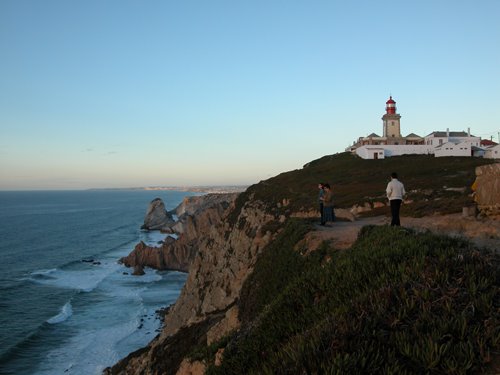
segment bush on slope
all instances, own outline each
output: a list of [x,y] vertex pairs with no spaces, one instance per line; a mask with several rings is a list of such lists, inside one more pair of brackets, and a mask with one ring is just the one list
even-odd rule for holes
[[[268,373],[273,374],[327,373],[385,373],[390,374],[451,373],[466,373],[482,371],[500,346],[500,325],[499,256],[475,250],[466,241],[427,234],[417,234],[401,228],[381,227],[365,227],[358,240],[349,251],[337,252],[324,246],[320,252],[307,256],[300,255],[300,235],[292,239],[291,234],[300,231],[301,222],[291,221],[284,230],[281,237],[261,255],[255,267],[256,273],[247,280],[240,305],[244,325],[240,331],[225,339],[221,346],[225,347],[222,366],[209,366],[208,374]],[[256,271],[262,267],[270,270],[284,268],[289,270],[288,274]],[[259,291],[264,297],[260,300]]]

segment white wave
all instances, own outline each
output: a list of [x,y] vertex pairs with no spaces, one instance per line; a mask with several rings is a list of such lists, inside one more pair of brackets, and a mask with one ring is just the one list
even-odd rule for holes
[[98,286],[100,282],[117,269],[119,265],[113,263],[109,264],[105,263],[101,263],[100,265],[89,265],[83,266],[82,269],[70,270],[55,270],[48,275],[42,275],[32,274],[31,281],[45,285],[61,288],[78,290],[84,292],[89,292],[93,290]]
[[43,270],[34,271],[30,273],[25,277],[18,278],[19,281],[30,281],[37,282],[41,280],[47,279],[51,279],[53,277],[50,275],[58,270],[55,268],[53,269],[46,269],[48,270],[42,269]]
[[140,240],[144,242],[146,244],[150,246],[159,246],[160,243],[165,240],[166,236],[168,236],[164,233],[159,232],[161,231],[148,231],[146,232],[141,232],[140,235]]
[[57,271],[57,269],[55,268],[51,269],[44,270],[46,269],[44,269],[32,272],[30,275],[35,277],[38,276],[47,276]]
[[140,276],[131,276],[129,280],[134,283],[140,284],[145,283],[149,283],[156,282],[162,280],[162,276],[155,270],[151,268],[147,267],[144,270],[145,274]]
[[42,274],[44,275],[52,273],[56,271],[57,269],[55,268],[51,268],[53,269],[48,269],[44,270],[44,269],[36,271],[35,271],[31,274],[36,275]]
[[101,374],[104,368],[112,365],[132,351],[144,346],[154,338],[160,325],[152,307],[147,308],[138,300],[138,296],[123,293],[124,297],[117,296],[113,299],[102,299],[98,303],[87,306],[81,311],[75,312],[72,318],[63,323],[72,329],[74,335],[62,346],[51,350],[45,359],[40,362],[35,375],[72,374],[76,375],[89,374]]
[[[131,352],[146,345],[156,336],[161,324],[155,312],[158,308],[168,305],[176,300],[179,294],[181,286],[176,281],[187,275],[178,272],[158,273],[151,269],[146,269],[146,275],[138,277],[123,274],[124,267],[118,269],[106,278],[99,284],[98,293],[93,292],[89,294],[75,294],[72,302],[75,307],[74,314],[60,325],[70,329],[72,335],[63,346],[50,350],[46,357],[38,364],[38,368],[33,375],[44,375],[63,374],[74,375],[101,374],[104,368],[112,365]],[[87,302],[81,305],[82,298]],[[145,283],[149,278],[150,284]],[[158,278],[164,279],[162,283]]]
[[47,323],[51,324],[55,324],[60,323],[68,319],[73,313],[73,311],[72,306],[70,302],[67,302],[62,308],[59,314],[47,320]]

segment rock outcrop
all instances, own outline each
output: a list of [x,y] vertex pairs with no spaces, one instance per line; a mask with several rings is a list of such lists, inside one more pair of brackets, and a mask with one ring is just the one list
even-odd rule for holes
[[128,267],[148,267],[160,270],[175,270],[185,272],[189,271],[189,267],[193,260],[195,250],[194,246],[187,246],[184,241],[176,242],[172,237],[167,237],[161,247],[154,247],[146,245],[144,242],[140,242],[128,256],[120,259],[121,263]]
[[476,167],[476,179],[473,187],[475,191],[475,200],[477,203],[479,209],[483,214],[490,215],[500,215],[500,163],[493,164]]
[[141,229],[150,230],[160,230],[171,234],[170,226],[174,225],[174,221],[169,213],[167,213],[164,203],[161,198],[155,198],[149,205],[144,219],[144,223],[141,227]]
[[173,227],[175,231],[179,236],[177,240],[167,236],[160,248],[149,246],[142,242],[138,244],[130,254],[119,261],[128,267],[134,267],[138,266],[154,268],[160,270],[175,270],[187,272],[194,259],[200,244],[207,232],[214,226],[220,223],[230,205],[234,201],[238,194],[212,194],[196,197],[190,202],[189,209],[184,211],[180,216],[178,221]]
[[[267,224],[278,220],[263,203],[250,197],[235,200],[234,194],[232,201],[210,205],[197,215],[187,216],[184,225],[185,230],[172,246],[189,245],[196,248],[186,283],[178,299],[165,317],[163,331],[146,348],[130,355],[111,368],[105,370],[105,374],[147,374],[174,373],[181,366],[186,369],[185,357],[192,347],[201,343],[205,345],[224,336],[229,332],[239,327],[237,301],[244,281],[253,269],[258,255],[276,234]],[[136,247],[135,254],[131,254],[129,260],[140,258]],[[158,363],[165,360],[169,361],[168,370]],[[180,355],[179,343],[186,348],[184,355]],[[143,252],[150,252],[144,246],[140,245]],[[159,256],[153,253],[152,258]]]
[[[221,194],[208,194],[200,196],[195,196],[185,197],[175,210],[178,220],[172,228],[176,234],[183,234],[187,232],[188,236],[192,238],[196,236],[200,226],[198,222],[203,222],[206,218],[210,224],[214,224],[220,221],[220,211],[224,211],[228,209],[231,202],[235,200],[239,193],[223,193]],[[217,207],[217,212],[212,211],[214,207]]]

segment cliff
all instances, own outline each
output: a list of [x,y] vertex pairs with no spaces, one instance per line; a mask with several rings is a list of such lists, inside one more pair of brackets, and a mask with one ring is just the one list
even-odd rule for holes
[[[420,213],[424,210],[440,211],[453,206],[459,212],[463,202],[470,199],[468,191],[458,192],[445,190],[449,187],[466,187],[472,184],[474,167],[485,162],[469,158],[457,164],[456,159],[447,161],[449,170],[443,167],[444,160],[426,164],[426,157],[405,157],[382,160],[380,164],[358,160],[349,155],[329,156],[310,163],[301,170],[285,173],[250,187],[247,191],[222,202],[212,197],[205,197],[207,203],[201,211],[193,201],[202,197],[186,200],[183,207],[179,208],[180,220],[177,230],[180,234],[177,241],[169,240],[159,248],[150,248],[140,243],[129,256],[123,259],[124,263],[131,266],[142,264],[161,269],[168,268],[189,270],[188,278],[177,302],[169,309],[162,332],[145,348],[131,354],[114,366],[105,370],[106,374],[177,374],[203,373],[207,363],[189,360],[194,348],[207,346],[220,340],[232,332],[240,332],[234,339],[237,343],[240,336],[244,338],[252,325],[251,300],[264,293],[262,284],[247,283],[257,273],[267,272],[274,281],[274,288],[286,287],[285,280],[301,272],[300,261],[293,255],[293,261],[280,269],[270,264],[268,271],[254,267],[263,254],[279,254],[284,242],[298,254],[310,254],[306,243],[299,240],[308,230],[301,226],[284,231],[283,227],[291,222],[293,217],[314,217],[316,202],[316,186],[319,181],[333,182],[337,206],[349,207],[369,202],[372,208],[377,199],[383,200],[385,184],[381,170],[388,174],[394,170],[406,168],[403,180],[411,194],[407,209]],[[221,353],[214,353],[216,364],[221,361]],[[281,233],[284,237],[277,244],[276,239]],[[345,217],[352,220],[351,214],[346,212]],[[387,207],[377,207],[379,213]],[[441,181],[435,181],[438,174]],[[422,169],[415,169],[418,164]]]
[[147,230],[161,230],[167,232],[171,232],[170,227],[174,222],[170,214],[166,210],[164,203],[160,198],[155,198],[149,205],[145,216],[144,223],[141,228]]
[[229,205],[219,202],[207,206],[196,216],[187,215],[183,225],[185,229],[177,241],[165,243],[159,251],[139,244],[129,256],[123,259],[124,263],[130,266],[140,263],[163,267],[167,262],[164,255],[178,249],[188,252],[193,259],[190,268],[187,260],[184,267],[189,269],[189,276],[178,300],[169,310],[165,318],[163,331],[148,347],[132,354],[104,373],[108,374],[168,374],[175,373],[190,350],[197,345],[211,343],[239,326],[238,311],[236,303],[243,283],[250,273],[256,260],[257,255],[270,241],[274,234],[271,227],[265,227],[269,223],[275,221],[277,217],[269,213],[265,203],[252,198],[243,192],[237,199],[230,200]]
[[120,260],[125,266],[137,268],[149,267],[161,270],[175,270],[187,272],[195,257],[195,255],[198,251],[206,233],[208,233],[212,227],[222,221],[232,203],[236,198],[238,194],[232,193],[228,194],[209,194],[197,197],[186,198],[177,210],[180,213],[178,222],[171,226],[174,231],[179,235],[177,241],[168,236],[160,247],[154,247],[146,245],[142,242],[138,244],[130,254]]

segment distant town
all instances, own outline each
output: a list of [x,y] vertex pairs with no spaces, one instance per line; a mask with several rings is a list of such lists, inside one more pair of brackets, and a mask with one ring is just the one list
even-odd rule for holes
[[159,191],[180,191],[200,193],[216,193],[220,194],[225,193],[231,193],[242,192],[246,190],[248,186],[246,185],[231,185],[229,186],[159,186],[139,187],[117,188],[106,188],[88,189],[91,190],[136,190]]
[[161,191],[165,190],[170,191],[184,191],[204,193],[226,193],[241,192],[246,190],[248,186],[243,186],[238,185],[234,186],[177,186],[171,187],[167,186],[167,187],[162,186],[152,187],[144,187],[143,190],[157,190]]

